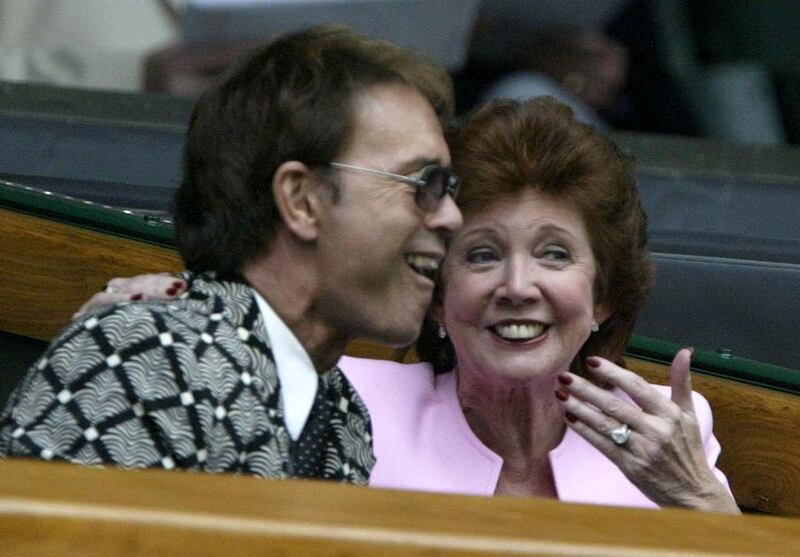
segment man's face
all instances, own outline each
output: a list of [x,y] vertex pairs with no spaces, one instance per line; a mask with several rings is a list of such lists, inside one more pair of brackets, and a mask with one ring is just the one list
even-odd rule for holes
[[[409,345],[416,337],[434,290],[433,272],[445,255],[445,237],[458,228],[462,221],[460,212],[451,198],[446,195],[436,210],[425,213],[415,203],[415,186],[378,176],[356,172],[335,170],[332,179],[342,187],[338,202],[331,202],[322,214],[319,244],[324,280],[324,311],[344,335],[371,339],[393,345]],[[414,89],[401,85],[380,85],[365,91],[355,101],[355,129],[349,145],[336,162],[404,175],[413,175],[428,164],[450,165],[450,156],[437,118],[429,102]]]

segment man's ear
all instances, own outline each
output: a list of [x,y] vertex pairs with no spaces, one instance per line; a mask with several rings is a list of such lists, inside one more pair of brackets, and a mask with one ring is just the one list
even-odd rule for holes
[[320,197],[318,189],[319,183],[318,179],[306,165],[298,161],[287,161],[280,165],[274,175],[272,183],[273,196],[278,210],[286,227],[300,239],[309,242],[318,239],[319,225]]

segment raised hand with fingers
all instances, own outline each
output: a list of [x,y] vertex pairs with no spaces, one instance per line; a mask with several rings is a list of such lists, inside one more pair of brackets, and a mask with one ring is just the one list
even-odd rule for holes
[[142,301],[174,298],[184,293],[188,287],[185,280],[176,277],[169,273],[165,272],[156,274],[145,274],[127,278],[112,278],[102,291],[96,293],[73,314],[72,319],[78,318],[89,310],[106,305],[129,301]]
[[738,513],[739,509],[727,488],[714,474],[708,460],[695,409],[695,401],[706,406],[704,398],[692,393],[690,367],[692,349],[683,349],[678,352],[672,362],[670,375],[671,399],[639,376],[602,358],[590,357],[587,361],[588,367],[599,380],[614,387],[613,391],[602,388],[579,376],[566,372],[559,374],[556,396],[563,408],[568,425],[616,464],[629,480],[652,500],[662,506],[678,506],[723,512]]

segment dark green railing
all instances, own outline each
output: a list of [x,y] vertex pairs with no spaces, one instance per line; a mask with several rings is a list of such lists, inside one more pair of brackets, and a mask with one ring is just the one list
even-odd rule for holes
[[[737,357],[726,353],[707,352],[695,350],[692,360],[692,369],[697,372],[782,391],[800,395],[800,371]],[[675,354],[682,346],[671,342],[634,335],[626,351],[627,355],[645,360],[668,365]]]
[[102,232],[168,247],[175,247],[174,227],[169,216],[163,213],[113,207],[54,193],[43,191],[20,184],[0,179],[0,207]]

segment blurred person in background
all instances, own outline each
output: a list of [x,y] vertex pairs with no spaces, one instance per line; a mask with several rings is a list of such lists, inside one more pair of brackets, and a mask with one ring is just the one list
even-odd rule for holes
[[0,79],[16,81],[40,82],[73,87],[124,90],[141,90],[145,59],[150,52],[176,40],[178,36],[177,12],[182,4],[182,0],[0,0]]

